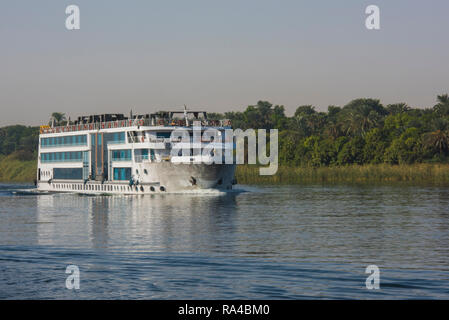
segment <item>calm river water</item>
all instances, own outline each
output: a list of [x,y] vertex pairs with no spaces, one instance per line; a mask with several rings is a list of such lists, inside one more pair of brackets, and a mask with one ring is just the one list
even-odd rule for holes
[[[239,191],[228,193],[188,194],[141,196],[85,196],[70,194],[32,195],[17,191],[27,186],[2,184],[0,188],[0,298],[29,299],[301,299],[311,298],[350,299],[370,299],[449,298],[449,187],[389,186],[266,186],[260,187],[238,186]],[[367,290],[365,267],[373,264],[380,268],[380,290]],[[67,265],[77,265],[80,271],[80,290],[70,290],[65,287]]]

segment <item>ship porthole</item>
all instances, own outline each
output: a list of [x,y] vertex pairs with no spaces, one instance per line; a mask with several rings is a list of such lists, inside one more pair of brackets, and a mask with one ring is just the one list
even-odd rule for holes
[[164,186],[161,186],[160,189],[160,191],[165,192],[165,190],[166,190]]
[[155,189],[152,185],[150,188],[150,191],[154,192],[155,190]]
[[142,186],[141,185],[140,189],[143,193],[144,191],[144,187]]

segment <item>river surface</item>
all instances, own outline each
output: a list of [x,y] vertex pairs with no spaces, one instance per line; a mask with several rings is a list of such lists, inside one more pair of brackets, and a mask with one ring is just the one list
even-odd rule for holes
[[[317,299],[413,299],[418,298],[449,299],[449,187],[387,186],[237,186],[237,191],[228,193],[171,194],[147,196],[87,196],[72,194],[53,194],[37,195],[19,191],[30,186],[0,184],[0,299]],[[380,288],[368,290],[365,283],[368,275],[365,270],[368,265],[378,265]],[[80,273],[78,289],[66,289],[67,265],[77,265]]]

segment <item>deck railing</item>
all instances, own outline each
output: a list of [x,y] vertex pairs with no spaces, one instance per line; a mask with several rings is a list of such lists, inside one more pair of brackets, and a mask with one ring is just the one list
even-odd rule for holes
[[[187,125],[186,120],[166,119],[153,120],[147,119],[135,119],[131,120],[123,120],[103,122],[80,124],[68,124],[64,126],[60,126],[51,128],[42,126],[40,130],[40,134],[58,133],[71,132],[88,131],[104,129],[112,129],[116,128],[148,126],[186,127]],[[231,121],[227,119],[223,120],[201,120],[201,126],[208,127],[231,127]],[[188,126],[190,127],[193,125],[193,121],[189,120]]]

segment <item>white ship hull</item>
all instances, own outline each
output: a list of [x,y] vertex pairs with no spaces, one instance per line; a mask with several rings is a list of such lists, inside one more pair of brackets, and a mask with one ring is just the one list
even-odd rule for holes
[[[37,187],[38,191],[45,192],[63,192],[87,194],[127,194],[135,195],[165,193],[173,193],[190,192],[198,190],[231,190],[234,182],[235,165],[230,165],[224,164],[220,165],[216,164],[209,165],[205,164],[175,164],[168,162],[163,163],[145,163],[136,165],[136,169],[139,173],[139,183],[135,184],[131,184],[127,181],[115,182],[117,181],[100,181],[90,180],[85,182],[81,180],[59,180],[39,181]],[[147,174],[143,173],[146,169]]]

